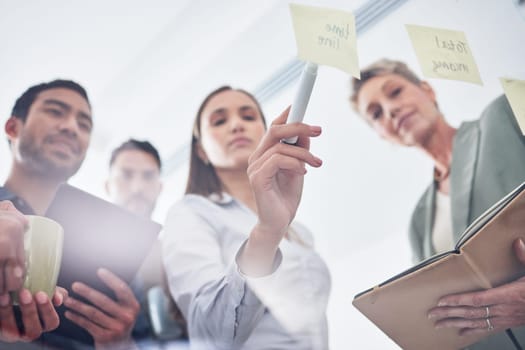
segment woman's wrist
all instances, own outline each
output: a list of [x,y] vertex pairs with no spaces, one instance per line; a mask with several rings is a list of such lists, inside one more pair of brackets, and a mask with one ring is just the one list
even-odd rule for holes
[[260,225],[256,225],[253,229],[239,257],[238,263],[242,272],[247,275],[257,277],[267,275],[273,272],[275,259],[281,238],[272,231]]

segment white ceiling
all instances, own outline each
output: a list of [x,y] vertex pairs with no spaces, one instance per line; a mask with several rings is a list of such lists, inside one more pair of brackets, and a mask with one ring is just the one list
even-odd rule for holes
[[[194,107],[207,89],[230,79],[251,82],[251,86],[274,67],[293,55],[293,47],[283,55],[273,55],[273,59],[264,52],[268,48],[258,44],[268,29],[273,37],[287,24],[285,20],[276,21],[277,16],[287,15],[282,11],[276,11],[276,1],[171,1],[157,0],[145,2],[140,1],[54,1],[49,2],[32,1],[0,7],[0,40],[2,52],[0,59],[3,83],[0,92],[4,98],[0,107],[7,114],[12,98],[34,81],[63,77],[76,79],[87,87],[93,101],[96,125],[92,148],[103,149],[115,139],[135,134],[144,137],[154,136],[162,148],[173,148],[173,141],[185,138],[187,129]],[[254,63],[258,68],[252,73]],[[167,129],[178,134],[167,133]]]
[[[224,0],[187,0],[117,1],[73,1],[61,0],[41,1],[32,0],[19,3],[0,1],[0,72],[3,82],[0,86],[0,113],[7,118],[15,98],[31,84],[60,77],[73,79],[86,86],[94,107],[95,127],[89,155],[85,165],[73,180],[82,183],[83,187],[102,195],[99,183],[105,174],[94,174],[88,170],[102,159],[106,159],[111,149],[130,136],[154,141],[164,158],[168,159],[178,150],[188,143],[193,116],[200,100],[211,90],[223,84],[238,86],[252,91],[295,56],[295,44],[289,16],[287,2],[275,0],[256,1]],[[326,5],[342,8],[350,11],[362,1],[350,2],[331,0]],[[0,177],[5,176],[5,171],[0,170]],[[91,181],[76,180],[81,177]],[[3,148],[1,155],[8,155]]]
[[[14,101],[29,85],[59,77],[77,80],[87,88],[94,108],[95,128],[91,148],[84,166],[72,180],[73,184],[102,196],[107,163],[111,149],[130,136],[150,139],[159,149],[164,159],[169,159],[189,143],[193,116],[200,101],[211,89],[228,84],[254,91],[294,58],[296,52],[287,1],[279,0],[193,0],[108,1],[34,0],[15,1],[0,0],[0,120],[6,120]],[[349,305],[354,294],[409,265],[409,255],[405,231],[409,214],[419,194],[429,180],[431,165],[421,154],[382,143],[352,112],[347,102],[349,91],[348,76],[335,68],[321,67],[307,113],[306,121],[324,126],[323,137],[313,142],[312,150],[326,162],[322,168],[309,170],[298,218],[314,231],[319,250],[332,270],[334,287],[329,315],[333,348],[396,348],[393,344]],[[431,79],[446,117],[457,125],[463,120],[476,118],[489,100],[502,92],[497,79],[501,75],[513,76],[523,71],[525,21],[517,12],[511,0],[408,0],[405,4],[361,35],[358,41],[360,66],[384,56],[406,60],[419,73],[419,67],[404,28],[406,22],[465,31],[485,85],[479,86],[465,83]],[[182,195],[187,168],[181,165],[165,177],[165,188],[155,218],[162,221],[170,204]],[[395,0],[371,1],[320,0],[295,2],[354,11],[365,4],[381,5]],[[293,83],[262,106],[270,120],[293,99]],[[0,182],[6,177],[10,157],[6,142],[0,142]]]

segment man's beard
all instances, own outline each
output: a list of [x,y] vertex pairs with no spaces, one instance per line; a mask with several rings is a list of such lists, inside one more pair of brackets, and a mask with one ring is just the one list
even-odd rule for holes
[[[130,197],[126,199],[125,203],[122,205],[129,210],[140,216],[150,217],[155,207],[155,203],[141,195],[137,194]],[[141,204],[137,207],[137,203]]]
[[76,173],[82,164],[83,158],[77,160],[68,165],[61,165],[49,158],[45,156],[44,151],[37,146],[31,136],[27,135],[27,137],[20,137],[19,155],[25,166],[29,168],[32,172],[36,173],[40,176],[48,178],[54,178],[62,180],[67,180]]

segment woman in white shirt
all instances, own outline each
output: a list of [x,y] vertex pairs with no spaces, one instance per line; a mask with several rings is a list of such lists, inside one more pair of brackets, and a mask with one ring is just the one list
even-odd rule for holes
[[[262,111],[254,97],[245,91],[222,86],[208,95],[199,108],[194,124],[189,175],[185,197],[171,208],[166,223],[163,238],[163,255],[171,293],[187,320],[190,340],[192,348],[215,349],[328,349],[326,309],[330,285],[329,272],[321,258],[312,250],[312,237],[304,227],[292,222],[300,201],[306,164],[317,168],[323,162],[309,152],[310,138],[321,135],[321,128],[300,123],[285,125],[288,110],[277,118],[267,130]],[[300,136],[296,145],[283,144],[279,140],[293,136]]]

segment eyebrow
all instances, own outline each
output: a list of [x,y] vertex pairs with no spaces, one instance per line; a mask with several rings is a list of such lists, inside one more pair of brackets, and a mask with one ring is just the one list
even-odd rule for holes
[[216,114],[220,114],[222,115],[226,113],[226,109],[224,108],[219,108],[217,109],[213,111],[212,111],[210,115]]
[[246,105],[247,106],[242,106],[238,109],[242,112],[249,110],[253,110],[255,111],[256,109],[254,107]]
[[71,106],[59,100],[53,99],[47,99],[42,103],[49,105],[57,105],[62,108],[65,109],[70,110],[71,108]]
[[367,116],[369,116],[373,114],[372,112],[376,109],[377,109],[378,104],[374,102],[372,103],[371,103],[367,106],[365,114]]
[[[72,109],[70,105],[62,101],[55,99],[50,98],[43,101],[44,106],[45,105],[56,105],[63,109],[68,110],[68,111]],[[92,121],[92,116],[82,111],[79,111],[78,114],[81,118],[86,119],[90,121]]]
[[381,91],[384,93],[386,93],[386,91],[390,85],[395,84],[395,81],[391,80],[386,80],[388,81],[385,81],[383,85],[381,87]]
[[[380,89],[382,93],[387,94],[387,90],[389,89],[389,86],[396,83],[393,79],[388,79],[390,80],[386,80],[381,86]],[[378,104],[376,102],[372,102],[366,106],[366,114],[369,115],[372,111]]]
[[[378,105],[378,103],[374,100],[366,105],[365,111],[365,115],[368,116],[371,114],[372,110],[376,108]],[[381,89],[382,92],[384,90],[384,86],[382,86]]]
[[160,176],[160,171],[157,170],[159,169],[146,169],[148,170],[143,170],[142,172],[143,176],[144,174],[147,175],[154,175],[159,174]]

